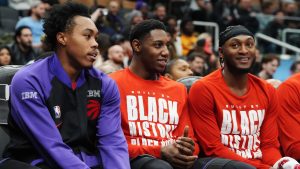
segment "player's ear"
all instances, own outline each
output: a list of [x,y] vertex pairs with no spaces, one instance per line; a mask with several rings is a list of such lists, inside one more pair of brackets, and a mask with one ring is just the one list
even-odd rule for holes
[[218,49],[219,53],[219,61],[222,68],[224,65],[224,56],[222,47],[219,47],[219,51]]
[[222,47],[218,47],[220,48],[218,49],[220,57],[221,57],[222,54],[223,56],[223,51]]
[[138,39],[134,39],[131,43],[133,50],[133,51],[138,52],[142,51],[141,50],[141,44],[139,40]]
[[59,44],[63,46],[65,46],[67,42],[67,37],[66,39],[65,33],[61,32],[59,32],[58,34],[57,32],[56,38]]

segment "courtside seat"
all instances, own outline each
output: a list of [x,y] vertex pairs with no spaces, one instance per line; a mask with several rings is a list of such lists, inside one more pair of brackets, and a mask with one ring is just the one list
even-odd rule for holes
[[188,91],[189,91],[189,90],[194,82],[197,81],[197,80],[203,78],[200,76],[186,76],[188,77],[184,77],[177,80],[177,82],[183,83],[186,87]]
[[7,133],[7,119],[9,111],[9,107],[8,103],[9,99],[9,86],[14,75],[23,65],[8,65],[6,66],[1,66],[0,69],[0,156],[1,158],[4,149],[9,140],[9,137]]

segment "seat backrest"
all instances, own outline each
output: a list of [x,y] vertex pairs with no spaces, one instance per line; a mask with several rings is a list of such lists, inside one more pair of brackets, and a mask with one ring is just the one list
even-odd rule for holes
[[188,77],[184,77],[177,80],[177,82],[183,83],[186,87],[188,91],[189,91],[189,90],[194,82],[197,80],[203,78],[200,76],[186,76]]
[[1,19],[0,21],[1,25],[1,29],[5,30],[7,32],[13,32],[15,31],[15,27],[17,23],[17,20],[7,19]]
[[6,66],[1,66],[0,69],[0,158],[1,158],[3,151],[5,147],[9,140],[9,137],[7,133],[7,119],[9,111],[9,107],[8,103],[9,99],[9,86],[11,83],[11,81],[16,72],[23,66],[21,65],[8,65]]
[[5,124],[7,124],[7,118],[9,111],[8,103],[9,97],[9,86],[11,83],[11,81],[16,72],[23,66],[21,65],[9,65],[5,66],[1,66],[0,69],[0,125]]
[[18,21],[19,19],[19,12],[16,10],[12,8],[5,6],[0,6],[0,19],[10,19]]

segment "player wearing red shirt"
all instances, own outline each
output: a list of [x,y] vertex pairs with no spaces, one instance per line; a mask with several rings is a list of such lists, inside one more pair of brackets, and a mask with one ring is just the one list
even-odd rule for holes
[[[193,125],[196,137],[199,141],[205,155],[226,158],[245,162],[259,168],[264,168],[269,169],[273,164],[276,169],[278,165],[277,161],[281,158],[279,150],[278,134],[276,120],[279,109],[275,89],[264,81],[248,73],[255,61],[255,49],[256,51],[254,36],[246,27],[240,26],[230,26],[225,31],[220,34],[219,53],[222,60],[222,68],[194,83],[190,91],[189,100],[191,121]],[[285,167],[281,162],[279,165]]]
[[[122,127],[129,146],[129,153],[131,158],[143,154],[149,154],[154,156],[160,158],[162,146],[168,145],[174,143],[179,136],[182,136],[185,125],[191,126],[190,120],[187,108],[187,93],[184,85],[159,75],[157,80],[146,80],[133,73],[129,68],[110,74],[110,76],[117,82],[121,97]],[[196,143],[194,155],[197,155],[199,151],[198,145]],[[189,137],[194,138],[191,128]]]
[[278,122],[279,132],[279,139],[283,149],[284,154],[288,156],[292,157],[299,161],[300,159],[300,135],[299,137],[300,124],[300,74],[295,74],[280,85],[277,92],[278,94],[279,102],[281,106],[282,110],[279,114]]

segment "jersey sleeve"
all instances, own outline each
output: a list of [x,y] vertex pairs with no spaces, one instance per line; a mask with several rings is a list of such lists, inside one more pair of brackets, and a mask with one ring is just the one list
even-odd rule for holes
[[259,162],[248,160],[236,154],[232,151],[227,148],[229,147],[224,146],[221,141],[220,130],[216,118],[217,118],[214,111],[214,99],[218,99],[213,97],[209,90],[202,81],[197,81],[191,88],[189,94],[189,100],[190,114],[192,125],[193,125],[195,134],[200,144],[200,147],[203,148],[205,155],[236,160],[247,163],[256,167],[257,168],[270,168],[270,166],[259,163]]
[[269,96],[269,102],[268,104],[269,106],[266,112],[265,118],[263,122],[260,130],[261,132],[261,150],[263,155],[262,158],[263,163],[270,165],[274,165],[276,161],[280,159],[281,155],[279,149],[278,133],[277,120],[279,109],[277,97],[276,93],[275,88],[269,85],[269,89],[268,90],[270,91]]
[[300,127],[300,96],[299,87],[292,85],[284,83],[282,84],[281,84],[277,91],[278,95],[279,103],[281,106],[281,111],[280,111],[278,119],[279,135],[280,142],[283,149],[285,155],[300,160],[300,137],[299,133]]
[[156,146],[152,146],[136,145],[128,144],[128,146],[130,158],[134,158],[140,155],[144,154],[148,154],[153,156],[157,158],[161,158],[161,147],[160,145]]
[[129,163],[128,148],[121,126],[120,100],[119,92],[115,82],[106,76],[104,75],[102,85],[102,96],[103,96],[100,115],[98,120],[97,129],[98,144],[97,144],[102,160],[103,166],[104,164],[104,169],[129,169],[130,167]]
[[36,150],[47,163],[49,166],[56,168],[64,168],[85,169],[90,168],[84,163],[75,155],[70,147],[64,143],[60,134],[44,102],[46,102],[43,89],[41,89],[42,84],[35,79],[32,79],[23,77],[23,74],[16,74],[13,79],[10,92],[11,92],[11,116],[15,122],[30,141]]

